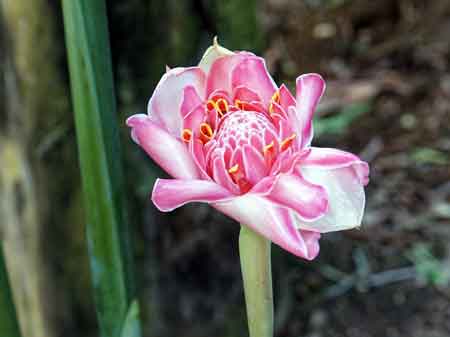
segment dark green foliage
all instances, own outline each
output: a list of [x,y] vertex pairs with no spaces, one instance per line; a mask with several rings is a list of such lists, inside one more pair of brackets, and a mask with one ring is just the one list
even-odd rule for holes
[[17,321],[16,314],[11,292],[4,258],[3,253],[3,248],[0,242],[0,308],[0,335],[7,337],[21,337],[19,326]]
[[102,336],[107,337],[118,337],[121,333],[132,299],[131,261],[123,196],[123,184],[114,92],[105,3],[101,0],[89,0],[77,1],[65,0],[63,4],[63,11],[74,109],[81,170],[87,218],[87,235],[96,307]]

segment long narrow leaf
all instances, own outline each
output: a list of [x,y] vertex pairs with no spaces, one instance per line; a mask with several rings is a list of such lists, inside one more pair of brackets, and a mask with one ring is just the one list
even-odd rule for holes
[[0,336],[17,337],[21,336],[16,314],[15,306],[14,305],[6,268],[3,252],[3,248],[0,242]]
[[122,196],[124,195],[113,81],[105,5],[104,0],[62,0],[63,13],[74,109],[81,170],[87,217],[87,235],[96,307],[102,337],[116,337],[120,335],[132,298],[131,262]]

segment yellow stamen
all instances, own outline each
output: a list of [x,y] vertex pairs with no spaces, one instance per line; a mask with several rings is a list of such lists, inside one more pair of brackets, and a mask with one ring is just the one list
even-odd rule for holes
[[281,151],[283,151],[287,149],[292,143],[295,138],[296,138],[296,134],[294,132],[293,134],[285,139],[281,142],[280,147]]
[[216,102],[216,101],[210,99],[209,101],[208,99],[206,106],[208,111],[214,109],[219,110],[218,106]]
[[269,105],[269,114],[273,114],[274,112],[274,108],[273,101],[271,101]]
[[211,127],[208,123],[201,123],[200,126],[200,138],[203,143],[205,143],[209,141],[213,136],[213,131]]
[[238,172],[239,170],[239,164],[236,164],[233,166],[229,169],[228,168],[228,173],[230,174],[234,174]]
[[235,102],[235,104],[234,104],[238,109],[243,110],[244,110],[244,108],[245,102],[242,101],[238,99],[236,99]]
[[269,114],[275,113],[274,112],[274,103],[275,103],[279,104],[281,100],[280,93],[278,90],[272,95],[271,100],[269,104]]
[[183,141],[188,143],[191,140],[192,136],[192,130],[190,129],[183,129],[181,137]]
[[263,153],[265,157],[268,153],[273,151],[274,147],[274,141],[273,141],[269,144],[264,146],[263,149]]
[[279,104],[281,99],[280,94],[280,93],[277,89],[273,95],[271,99],[271,101],[275,102]]
[[228,103],[225,99],[221,98],[219,98],[216,102],[217,109],[218,111],[221,115],[222,116],[227,113],[228,113],[229,110]]

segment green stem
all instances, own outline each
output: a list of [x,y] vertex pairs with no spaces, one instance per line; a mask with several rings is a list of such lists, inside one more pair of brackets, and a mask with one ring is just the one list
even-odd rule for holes
[[16,311],[12,297],[11,290],[8,278],[3,251],[3,246],[0,242],[0,331],[2,336],[15,337],[21,337],[19,326],[16,315]]
[[113,79],[105,3],[104,0],[63,0],[62,4],[74,110],[85,206],[87,219],[86,229],[95,301],[100,330],[103,337],[119,337],[125,331],[131,330],[123,324],[131,319],[134,327],[139,327],[138,315],[131,314],[138,311],[137,303],[131,306],[133,296],[131,262],[132,262],[123,196],[125,195],[122,174]]
[[273,300],[272,287],[271,264],[271,245],[270,241],[243,225],[241,228],[239,239],[239,245],[241,265],[244,287],[249,333],[249,337],[273,337]]

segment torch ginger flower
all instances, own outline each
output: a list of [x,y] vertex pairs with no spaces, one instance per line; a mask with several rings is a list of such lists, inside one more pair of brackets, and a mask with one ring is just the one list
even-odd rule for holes
[[295,98],[284,85],[277,87],[267,70],[263,59],[248,52],[231,52],[216,43],[206,51],[198,67],[168,69],[159,82],[148,104],[148,113],[131,116],[126,122],[132,129],[132,137],[173,179],[158,179],[153,188],[152,201],[159,210],[168,212],[189,202],[205,202],[250,228],[297,256],[310,260],[318,255],[320,233],[347,229],[360,226],[365,202],[364,187],[368,182],[369,166],[353,154],[335,149],[310,146],[313,135],[312,120],[314,111],[325,89],[325,82],[319,74],[306,74],[297,78]]

